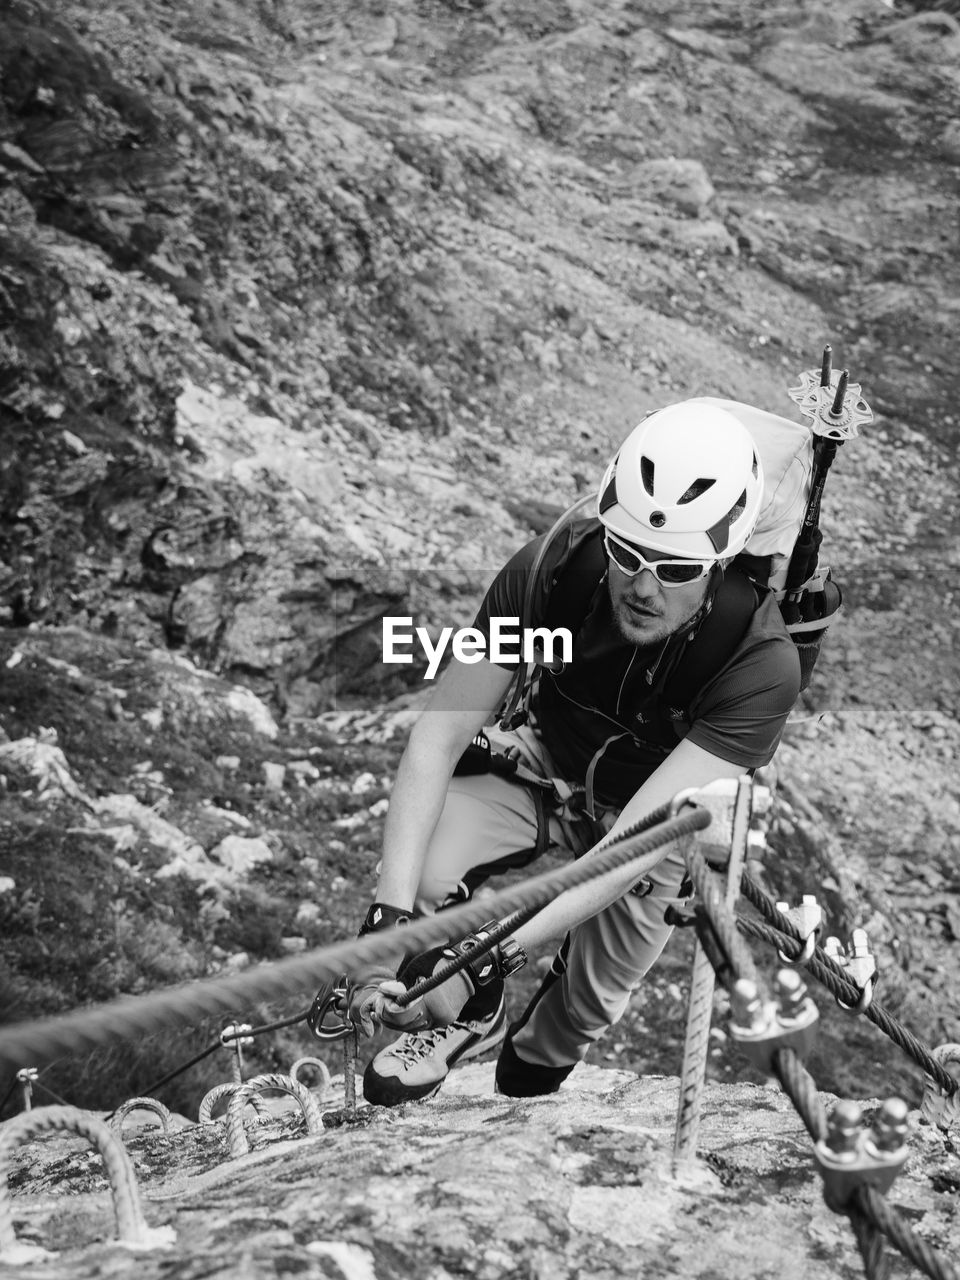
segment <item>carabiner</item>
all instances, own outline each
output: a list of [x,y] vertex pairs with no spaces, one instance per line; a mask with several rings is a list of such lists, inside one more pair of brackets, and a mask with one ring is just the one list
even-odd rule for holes
[[316,1038],[328,1041],[334,1041],[346,1038],[353,1032],[354,1026],[347,1016],[346,999],[347,995],[346,976],[333,983],[320,988],[307,1017],[307,1023]]

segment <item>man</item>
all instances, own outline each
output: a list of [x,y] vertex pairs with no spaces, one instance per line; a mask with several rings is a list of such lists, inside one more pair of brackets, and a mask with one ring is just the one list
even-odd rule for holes
[[[494,871],[528,863],[551,842],[586,856],[606,832],[622,830],[687,788],[699,788],[769,763],[799,689],[799,661],[774,599],[729,565],[747,544],[764,504],[763,477],[754,440],[732,412],[700,400],[672,405],[646,418],[629,436],[603,476],[595,519],[574,523],[544,549],[542,537],[525,547],[497,574],[474,625],[488,635],[491,617],[522,617],[525,626],[568,626],[575,638],[570,664],[542,670],[529,701],[528,724],[488,732],[494,751],[512,762],[494,771],[465,773],[466,749],[503,704],[517,669],[452,661],[411,733],[391,797],[376,897],[360,933],[386,928],[458,899]],[[404,989],[382,965],[353,973],[348,989],[350,1015],[370,1032],[378,1024],[411,1028],[367,1065],[363,1088],[368,1101],[388,1106],[434,1093],[453,1064],[503,1043],[496,1074],[499,1092],[524,1097],[555,1091],[596,1039],[624,1013],[631,992],[662,951],[670,932],[663,913],[680,895],[685,872],[680,850],[673,846],[657,854],[644,885],[587,920],[576,892],[564,893],[492,954],[492,964],[472,966],[402,1012],[390,999]],[[507,1031],[503,981],[532,946],[567,933],[562,948],[527,1010]],[[436,954],[418,958],[400,972],[409,982],[436,964]]]

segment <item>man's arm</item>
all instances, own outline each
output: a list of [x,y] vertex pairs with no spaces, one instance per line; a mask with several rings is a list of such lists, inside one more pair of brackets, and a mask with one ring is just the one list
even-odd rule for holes
[[[614,902],[664,857],[666,849],[661,847],[633,866],[629,876],[614,872],[562,894],[514,933],[513,937],[528,953],[556,940],[578,924],[598,913]],[[698,789],[720,779],[735,779],[746,771],[745,767],[728,762],[684,740],[638,790],[624,808],[611,830],[611,835],[623,830],[672,799],[677,793],[690,788]],[[422,999],[432,1024],[443,1025],[455,1018],[473,988],[461,975],[456,975]],[[396,989],[383,992],[394,995],[402,990],[402,984],[394,984]],[[593,857],[594,850],[586,853],[585,858]],[[418,1001],[410,1009],[416,1009]]]
[[[700,788],[720,779],[736,779],[745,772],[745,767],[731,763],[684,739],[635,793],[619,815],[610,832],[612,836],[626,829],[673,798],[677,793],[690,788]],[[562,894],[529,922],[516,931],[515,938],[527,951],[538,948],[547,941],[563,935],[572,927],[603,909],[620,894],[610,892],[609,880],[605,877]],[[646,860],[636,864],[631,876],[633,884],[663,858],[666,849],[662,848],[648,855]],[[594,850],[584,856],[592,857]]]
[[515,673],[484,660],[470,665],[453,660],[439,681],[424,712],[414,726],[400,763],[386,819],[381,870],[375,899],[399,908],[412,909],[429,843],[441,814],[453,769],[468,744],[501,703]]

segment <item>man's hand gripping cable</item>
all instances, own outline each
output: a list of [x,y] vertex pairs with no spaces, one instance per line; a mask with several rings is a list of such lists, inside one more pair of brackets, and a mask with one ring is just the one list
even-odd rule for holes
[[[513,933],[544,909],[554,895],[537,894],[532,902],[498,921],[492,920],[459,941],[423,954],[400,970],[411,984],[398,980],[380,983],[380,1000],[368,1007],[362,1020],[352,1014],[349,1005],[349,985],[344,978],[319,991],[309,1022],[317,1038],[334,1040],[349,1035],[354,1028],[370,1036],[380,1025],[403,1031],[421,1030],[453,1021],[476,987],[494,976],[507,977],[524,965],[526,958],[522,948],[508,941]],[[691,803],[694,793],[683,793],[687,806],[679,816],[675,802],[661,806],[613,837],[608,837],[595,849],[591,875],[583,858],[575,865],[584,871],[568,892],[574,892],[579,885],[629,869],[631,865],[678,838],[708,827],[712,813]],[[626,884],[622,874],[608,893],[610,903],[637,888],[635,873]],[[425,998],[447,984],[449,989],[431,1002]],[[484,966],[483,959],[494,954],[495,964]],[[588,915],[598,910],[592,903]]]
[[[633,882],[645,871],[643,860],[670,842],[710,825],[707,811],[692,810],[641,834],[622,833],[623,844],[533,877],[523,883],[498,890],[490,899],[454,906],[436,916],[420,917],[407,925],[399,946],[395,929],[361,938],[341,940],[307,953],[262,964],[238,974],[219,975],[38,1020],[5,1026],[0,1042],[0,1070],[15,1071],[25,1062],[41,1066],[67,1053],[86,1052],[98,1046],[130,1040],[177,1027],[193,1026],[205,1018],[235,1010],[239,999],[246,1005],[280,999],[306,988],[313,990],[355,966],[373,959],[400,958],[412,947],[442,946],[457,928],[476,929],[492,912],[507,913],[550,904],[560,895],[594,880],[597,876],[625,867]],[[645,821],[663,818],[662,811]]]

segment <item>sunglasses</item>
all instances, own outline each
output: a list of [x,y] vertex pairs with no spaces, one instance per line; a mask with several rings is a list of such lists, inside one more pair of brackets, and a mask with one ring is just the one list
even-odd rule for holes
[[650,570],[661,585],[668,587],[688,584],[700,580],[713,568],[716,560],[672,559],[650,559],[646,558],[658,553],[621,540],[607,530],[604,539],[605,549],[618,570],[628,577],[636,576],[643,569]]

